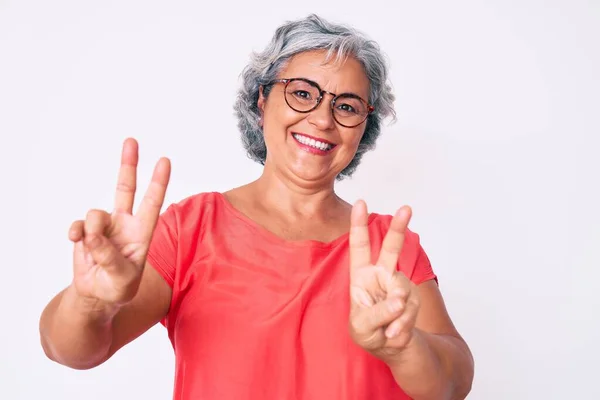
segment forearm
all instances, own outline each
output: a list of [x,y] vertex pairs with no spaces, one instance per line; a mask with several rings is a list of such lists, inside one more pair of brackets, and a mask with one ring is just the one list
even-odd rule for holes
[[397,358],[387,361],[397,382],[407,394],[416,400],[463,400],[470,391],[473,377],[473,360],[467,345],[459,338],[452,336],[431,334],[417,329],[410,343]]
[[40,319],[40,336],[42,347],[49,358],[61,364],[77,369],[88,369],[100,364],[105,360],[110,348],[112,340],[112,319],[116,313],[115,309],[100,305],[77,295],[73,287],[69,286],[55,297],[45,308]]

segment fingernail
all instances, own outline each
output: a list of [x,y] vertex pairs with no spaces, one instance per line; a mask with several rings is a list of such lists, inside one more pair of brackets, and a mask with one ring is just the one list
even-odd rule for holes
[[368,307],[372,307],[373,305],[373,303],[369,295],[363,292],[359,292],[359,297],[363,306]]
[[403,301],[402,301],[399,299],[392,299],[390,302],[390,307],[389,307],[391,312],[394,313],[398,312],[402,309],[403,305]]
[[387,338],[392,338],[398,335],[399,331],[399,327],[397,326],[391,326],[390,328],[389,326],[385,333]]

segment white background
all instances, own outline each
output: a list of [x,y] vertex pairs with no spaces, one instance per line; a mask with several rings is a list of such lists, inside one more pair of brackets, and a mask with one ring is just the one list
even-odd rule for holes
[[171,399],[174,360],[165,329],[158,325],[98,369],[77,372],[47,361],[38,342],[38,318],[45,305],[71,278],[71,245],[66,238],[69,225],[92,207],[111,208],[122,142],[129,135],[140,140],[140,186],[144,191],[157,157],[168,156],[174,165],[167,204],[201,191],[225,190],[257,178],[261,167],[245,157],[231,110],[240,75],[251,51],[264,48],[278,24],[315,12],[334,21],[350,23],[378,41],[389,57],[399,122],[385,127],[377,150],[367,155],[354,178],[338,186],[339,193],[349,201],[363,196],[372,210],[391,213],[402,204],[413,205],[412,229],[418,232],[436,270],[452,317],[471,346],[476,359],[476,379],[470,400],[598,399],[598,341],[599,216],[600,6],[598,1],[337,1],[253,1],[238,5],[225,1],[93,1],[0,1],[0,118],[3,222],[0,339],[0,399]]

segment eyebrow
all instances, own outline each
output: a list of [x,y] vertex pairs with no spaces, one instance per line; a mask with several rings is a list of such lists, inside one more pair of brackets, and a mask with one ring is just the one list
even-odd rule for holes
[[[368,102],[368,95],[366,99],[354,92],[342,92],[340,93],[335,93],[335,96],[342,95],[348,95],[355,96]],[[316,85],[322,90],[323,90],[322,85],[310,78],[303,76],[297,76],[297,78],[304,79]],[[327,91],[326,92],[331,94],[331,92]]]

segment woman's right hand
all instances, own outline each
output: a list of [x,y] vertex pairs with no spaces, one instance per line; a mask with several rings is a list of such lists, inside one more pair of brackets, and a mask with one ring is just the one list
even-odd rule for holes
[[94,307],[111,307],[118,308],[132,300],[137,293],[151,240],[163,204],[170,175],[170,161],[162,157],[157,163],[149,186],[136,214],[132,213],[137,180],[136,176],[138,160],[138,143],[133,139],[127,139],[123,145],[121,162],[115,199],[115,206],[112,214],[102,210],[89,210],[85,220],[74,221],[69,231],[69,239],[74,242],[74,272],[72,285],[79,296],[90,301]]

